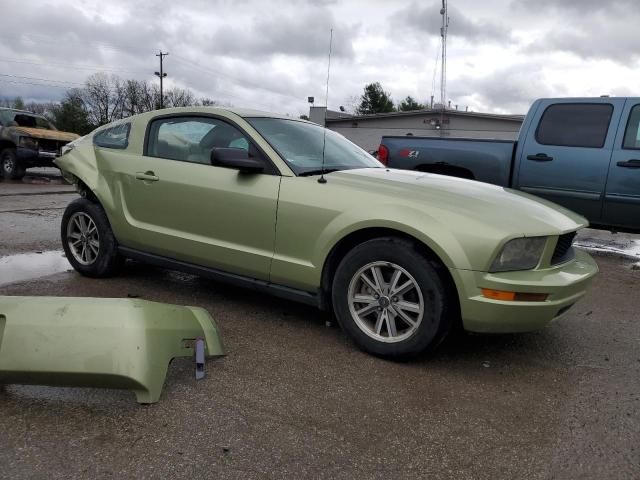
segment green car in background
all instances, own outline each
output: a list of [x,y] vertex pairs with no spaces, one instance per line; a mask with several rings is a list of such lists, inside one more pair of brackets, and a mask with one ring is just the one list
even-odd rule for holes
[[474,332],[521,332],[541,328],[566,313],[584,294],[598,268],[589,255],[571,247],[576,232],[587,225],[586,219],[554,204],[523,193],[478,182],[432,174],[388,169],[344,137],[312,123],[267,113],[202,107],[168,109],[142,114],[109,124],[68,145],[57,162],[67,179],[75,183],[83,197],[68,205],[61,226],[62,241],[68,260],[78,272],[94,278],[113,275],[124,258],[131,258],[178,270],[204,275],[332,310],[346,333],[365,351],[388,357],[407,356],[431,350],[457,325]]

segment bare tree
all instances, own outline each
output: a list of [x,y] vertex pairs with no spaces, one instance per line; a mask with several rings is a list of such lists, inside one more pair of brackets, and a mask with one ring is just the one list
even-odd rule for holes
[[[17,105],[35,113],[43,115],[56,123],[62,128],[84,134],[100,126],[122,118],[157,109],[160,105],[160,97],[159,86],[155,83],[130,79],[126,79],[100,72],[87,77],[84,88],[68,89],[60,102],[30,102],[25,105],[21,98],[12,99],[0,96],[0,105],[13,108]],[[165,91],[164,104],[169,107],[192,106],[233,106],[229,103],[224,103],[208,98],[197,99],[191,90],[176,87]]]
[[89,119],[90,123],[96,126],[104,125],[122,117],[123,111],[123,104],[126,90],[125,86],[120,78],[114,75],[109,76],[104,73],[96,73],[87,78],[83,92],[83,100],[89,114]]
[[165,92],[164,98],[164,104],[170,107],[181,107],[192,106],[196,104],[196,100],[194,95],[191,91],[175,87]]
[[142,97],[142,83],[135,80],[125,80],[124,85],[122,111],[123,116],[131,116],[140,113],[144,111]]

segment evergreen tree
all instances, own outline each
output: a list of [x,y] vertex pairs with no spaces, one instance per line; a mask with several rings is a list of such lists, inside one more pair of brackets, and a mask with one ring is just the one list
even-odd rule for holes
[[385,92],[379,82],[375,82],[365,86],[364,88],[364,92],[360,99],[360,103],[355,111],[359,114],[369,114],[393,112],[395,108],[389,93]]
[[418,102],[410,96],[408,96],[403,100],[402,100],[398,107],[398,111],[407,111],[420,110],[425,108],[425,105]]

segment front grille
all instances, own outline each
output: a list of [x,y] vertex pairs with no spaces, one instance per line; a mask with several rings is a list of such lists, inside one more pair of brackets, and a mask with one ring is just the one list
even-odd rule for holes
[[65,142],[47,139],[38,139],[38,145],[41,150],[49,152],[53,152],[60,153],[60,148],[65,144],[69,142]]
[[551,265],[554,265],[566,262],[574,257],[574,251],[572,245],[574,239],[576,235],[576,232],[571,232],[559,236],[553,255],[551,259]]

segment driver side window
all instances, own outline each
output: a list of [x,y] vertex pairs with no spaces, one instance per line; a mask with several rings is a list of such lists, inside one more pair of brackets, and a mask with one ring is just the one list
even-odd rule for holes
[[170,118],[162,118],[152,121],[149,133],[146,155],[159,158],[211,165],[211,153],[214,148],[236,148],[240,150],[249,151],[250,141],[240,130],[230,124],[218,119],[205,117],[172,117]]

